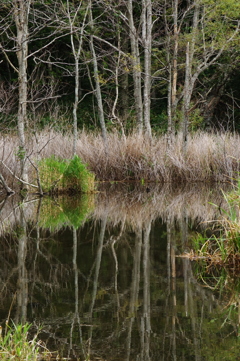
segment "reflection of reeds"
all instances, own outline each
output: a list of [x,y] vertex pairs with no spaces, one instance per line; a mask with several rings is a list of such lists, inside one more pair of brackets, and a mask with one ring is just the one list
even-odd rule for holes
[[[168,183],[164,187],[152,184],[147,186],[143,185],[136,186],[129,184],[116,184],[102,183],[98,193],[79,197],[57,197],[56,207],[50,199],[44,197],[43,206],[41,212],[41,221],[45,228],[52,227],[54,223],[60,225],[69,224],[69,219],[71,219],[71,205],[81,219],[81,209],[89,209],[93,216],[101,220],[107,209],[108,215],[108,222],[112,224],[124,223],[136,227],[154,220],[159,217],[164,220],[169,219],[173,221],[178,221],[182,219],[183,212],[188,217],[191,222],[200,223],[206,226],[213,220],[219,219],[219,211],[220,207],[224,207],[224,199],[221,190],[218,186],[212,187],[205,185],[194,184],[187,187],[174,187]],[[6,203],[0,214],[0,235],[13,230],[19,222],[19,199],[16,197],[10,197]],[[24,210],[25,217],[27,221],[32,222],[36,217],[36,210],[38,206],[38,198],[34,201],[26,202],[21,205]],[[211,203],[217,204],[218,208],[211,204]],[[63,217],[61,220],[61,213]]]
[[107,184],[106,186],[108,190],[105,193],[103,185],[96,201],[96,205],[94,213],[94,217],[101,218],[107,208],[109,222],[113,224],[124,222],[135,228],[141,227],[160,217],[163,221],[170,220],[177,223],[182,220],[183,215],[189,219],[189,222],[197,224],[201,223],[205,228],[209,226],[209,222],[216,220],[219,216],[219,209],[210,203],[213,202],[218,205],[222,205],[224,201],[220,189],[216,187],[213,189],[207,186],[193,185],[186,187],[173,187],[168,184],[163,187],[152,185],[150,189],[144,185],[135,190],[127,190],[127,186],[123,185],[112,186],[112,190]]

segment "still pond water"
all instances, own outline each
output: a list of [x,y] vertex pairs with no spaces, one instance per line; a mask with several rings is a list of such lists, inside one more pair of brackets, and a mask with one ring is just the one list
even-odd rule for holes
[[109,186],[97,194],[80,198],[34,199],[25,200],[23,204],[13,197],[1,203],[0,297],[0,319],[3,324],[10,313],[15,322],[25,321],[32,322],[35,326],[42,325],[41,339],[45,341],[48,348],[71,360],[122,360],[126,361],[213,360],[240,360],[239,333],[240,312],[238,279],[222,270],[206,270],[205,266],[180,256],[190,250],[197,232],[204,233],[209,226],[208,222],[219,218],[219,209],[210,203],[223,207],[224,202],[219,189],[193,187],[184,190],[118,187]]

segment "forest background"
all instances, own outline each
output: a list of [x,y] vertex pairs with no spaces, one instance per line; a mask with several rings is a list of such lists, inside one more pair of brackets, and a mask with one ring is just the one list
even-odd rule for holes
[[22,164],[21,178],[27,182],[26,159],[26,130],[35,132],[46,127],[53,127],[63,133],[69,129],[74,133],[73,154],[76,154],[78,129],[100,130],[105,144],[107,143],[107,133],[115,130],[125,138],[134,131],[151,141],[153,135],[167,134],[168,143],[177,133],[182,134],[182,141],[186,143],[189,134],[197,130],[211,131],[222,130],[238,132],[240,128],[240,90],[239,83],[240,67],[239,63],[240,47],[240,3],[233,0],[119,0],[44,1],[26,0],[2,0],[0,8],[0,103],[1,111],[0,122],[2,134],[17,131],[19,142],[18,155]]

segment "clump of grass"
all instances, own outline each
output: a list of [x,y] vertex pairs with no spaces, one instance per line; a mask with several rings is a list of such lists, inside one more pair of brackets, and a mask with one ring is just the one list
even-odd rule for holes
[[63,159],[52,156],[53,157],[42,159],[39,163],[39,173],[41,185],[44,192],[51,193],[62,193],[66,192],[75,193],[89,193],[94,191],[94,181],[95,179],[94,174],[87,170],[86,166],[77,155],[70,160]]
[[0,328],[0,357],[1,361],[8,361],[12,360],[21,361],[36,361],[40,359],[47,360],[50,353],[48,351],[40,341],[38,341],[38,334],[35,334],[33,338],[29,339],[29,331],[32,325],[28,323],[24,324],[15,324],[13,321],[11,326],[7,322],[5,329]]
[[228,268],[234,273],[240,273],[240,179],[238,185],[235,189],[229,193],[222,192],[225,200],[226,209],[221,209],[222,217],[217,223],[219,227],[218,235],[213,235],[205,240],[202,236],[198,236],[194,241],[195,249],[190,252],[187,256],[190,258],[198,260],[201,259],[205,259],[207,263],[207,267],[209,268],[214,265],[222,266]]

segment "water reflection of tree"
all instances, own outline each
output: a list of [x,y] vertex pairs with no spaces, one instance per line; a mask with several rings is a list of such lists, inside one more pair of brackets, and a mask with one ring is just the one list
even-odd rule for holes
[[26,322],[27,318],[28,291],[28,272],[26,267],[27,245],[27,226],[23,210],[24,209],[20,208],[20,220],[18,238],[18,271],[17,294],[17,306],[15,320],[16,323],[22,322]]
[[[104,200],[95,211],[95,221],[87,223],[79,230],[73,227],[50,234],[48,230],[41,228],[38,221],[40,204],[36,208],[31,222],[27,222],[24,207],[16,215],[18,233],[10,239],[5,238],[5,256],[1,270],[1,284],[12,291],[16,289],[17,277],[19,286],[18,301],[15,306],[17,318],[24,316],[44,322],[44,333],[53,349],[61,346],[71,355],[97,356],[107,359],[117,357],[128,361],[136,359],[143,361],[156,360],[178,360],[180,356],[187,360],[201,360],[203,336],[207,331],[205,323],[205,315],[210,309],[214,309],[219,303],[211,291],[207,290],[197,283],[192,271],[192,264],[188,260],[177,258],[178,248],[184,249],[187,245],[187,232],[190,212],[183,196],[179,195],[175,202],[176,212],[171,213],[166,201],[158,204],[159,198],[150,197],[148,201],[145,193],[137,198],[111,201],[100,195]],[[164,252],[167,262],[162,266],[152,249],[165,240],[162,235],[165,231],[167,239]],[[166,228],[158,228],[159,239],[153,238],[153,227],[163,205],[167,208],[162,213],[166,221]],[[10,261],[16,272],[9,274]],[[68,241],[69,245],[66,252],[63,247]],[[91,257],[85,253],[85,249],[92,252]],[[10,294],[5,293],[9,305]],[[183,342],[189,346],[182,349]],[[64,242],[60,239],[64,233]],[[11,247],[7,250],[7,241]]]

